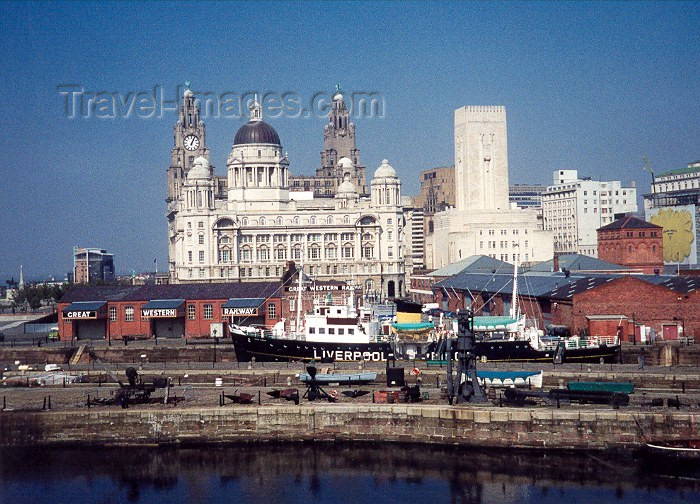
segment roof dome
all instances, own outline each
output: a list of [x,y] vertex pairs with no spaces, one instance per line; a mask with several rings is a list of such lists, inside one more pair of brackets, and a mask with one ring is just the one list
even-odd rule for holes
[[208,161],[205,157],[201,156],[195,159],[191,168],[187,175],[187,180],[200,179],[210,179],[210,166]]
[[262,120],[252,120],[241,127],[237,132],[234,139],[234,145],[249,144],[268,144],[281,145],[280,139],[274,128]]
[[343,100],[343,96],[339,91],[333,96],[333,100],[335,101],[339,100]]
[[184,97],[189,97],[193,96],[194,93],[188,88],[189,89],[186,89],[184,93]]
[[355,168],[353,163],[349,158],[345,157],[341,157],[338,162],[338,166],[342,168],[351,169]]
[[383,159],[381,165],[377,169],[374,174],[374,178],[397,178],[397,173],[395,169],[391,166],[389,164],[387,159]]
[[337,194],[342,194],[355,193],[355,187],[350,180],[350,176],[346,175],[343,182],[339,185],[337,190]]

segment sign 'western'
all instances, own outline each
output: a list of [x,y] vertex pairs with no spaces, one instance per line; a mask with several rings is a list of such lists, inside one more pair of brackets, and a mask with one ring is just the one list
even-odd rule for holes
[[223,316],[258,316],[258,308],[252,307],[239,307],[231,308],[223,307]]
[[166,309],[142,309],[142,318],[156,318],[177,317],[177,309],[173,308]]

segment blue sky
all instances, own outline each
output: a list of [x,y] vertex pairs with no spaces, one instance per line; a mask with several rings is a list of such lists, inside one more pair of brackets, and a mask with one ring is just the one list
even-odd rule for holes
[[[637,182],[641,193],[649,191],[649,175],[641,170],[645,153],[657,172],[678,168],[699,158],[700,118],[700,4],[675,2],[536,2],[400,3],[388,2],[262,3],[167,2],[79,3],[0,3],[1,94],[2,98],[0,185],[0,281],[17,274],[22,263],[28,276],[63,275],[72,268],[72,246],[100,246],[114,252],[117,272],[151,270],[155,256],[163,268],[167,259],[165,211],[166,169],[169,164],[175,113],[158,118],[65,118],[65,100],[56,87],[75,83],[88,91],[137,92],[160,86],[171,100],[177,86],[189,79],[195,91],[293,91],[305,100],[340,83],[345,90],[381,92],[386,105],[384,118],[357,119],[358,144],[369,174],[387,157],[402,178],[404,194],[418,194],[418,171],[453,163],[452,136],[453,109],[465,105],[506,105],[508,117],[510,183],[548,182],[554,169],[575,168],[584,176]],[[311,173],[318,166],[324,118],[268,119],[280,135],[294,174]],[[242,119],[208,118],[207,139],[218,174],[224,174],[226,157]]]

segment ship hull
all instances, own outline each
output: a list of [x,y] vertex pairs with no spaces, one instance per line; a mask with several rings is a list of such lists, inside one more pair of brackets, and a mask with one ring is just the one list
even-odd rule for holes
[[[314,342],[234,334],[233,341],[238,361],[245,362],[251,361],[266,362],[314,361],[318,362],[367,361],[383,361],[394,358],[394,352],[390,343],[352,343]],[[554,351],[535,350],[526,341],[479,341],[476,345],[477,359],[488,362],[554,362]],[[562,363],[610,363],[619,362],[620,345],[604,346],[594,348],[567,349],[564,353]],[[444,357],[428,351],[426,359],[439,359]],[[396,354],[396,358],[400,359],[402,355]]]
[[393,358],[394,353],[389,343],[351,343],[313,342],[297,340],[272,338],[263,338],[252,335],[244,335],[232,334],[237,360],[241,362],[251,361],[254,357],[256,362],[267,362],[314,361],[318,362],[351,361],[384,361]]
[[[477,359],[489,362],[553,362],[556,352],[552,350],[535,350],[527,341],[512,341],[477,341],[476,346]],[[608,346],[602,345],[597,347],[565,349],[562,359],[562,363],[612,363],[619,362],[620,352],[620,345],[614,345]]]

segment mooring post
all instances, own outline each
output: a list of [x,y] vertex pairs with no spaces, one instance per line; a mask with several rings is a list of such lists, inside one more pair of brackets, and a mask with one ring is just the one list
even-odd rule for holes
[[48,409],[51,410],[51,397],[49,394],[48,399]]
[[258,404],[261,405],[261,393],[262,392],[258,391]]
[[87,407],[89,408],[91,407],[90,398],[90,394],[88,394],[87,397]]
[[2,410],[5,410],[6,408],[6,396],[3,396],[3,403]]
[[43,399],[43,410],[46,410],[47,402],[46,395]]

